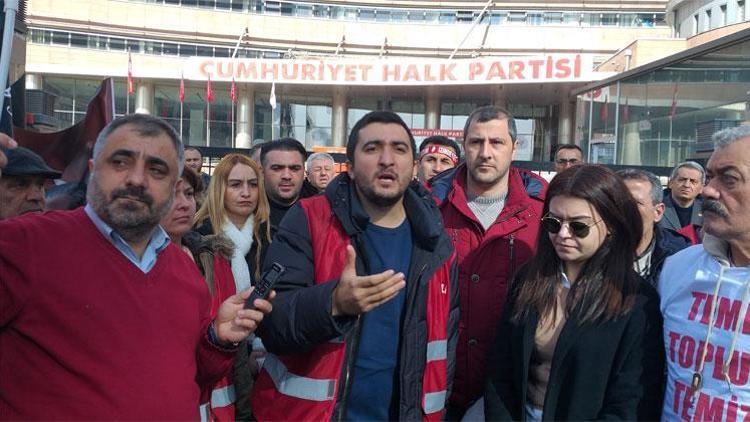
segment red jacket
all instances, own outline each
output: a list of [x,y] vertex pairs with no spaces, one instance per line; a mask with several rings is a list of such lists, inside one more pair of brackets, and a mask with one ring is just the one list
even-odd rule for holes
[[486,232],[467,204],[466,187],[466,167],[463,163],[455,171],[435,177],[430,184],[444,221],[444,226],[456,249],[459,261],[459,274],[458,278],[460,303],[459,336],[453,392],[450,401],[453,406],[465,407],[481,396],[486,376],[486,357],[505,303],[507,290],[514,271],[529,259],[535,251],[547,182],[540,177],[527,171],[510,167],[508,193],[505,206],[498,218]]

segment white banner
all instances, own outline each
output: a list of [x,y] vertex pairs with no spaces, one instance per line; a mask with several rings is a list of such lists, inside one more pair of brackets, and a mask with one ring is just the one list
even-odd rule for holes
[[537,56],[487,57],[457,60],[406,58],[368,59],[336,59],[304,60],[270,59],[243,59],[192,57],[188,59],[185,68],[185,77],[195,80],[206,80],[209,75],[215,80],[262,83],[346,85],[437,85],[516,84],[550,82],[586,82],[600,79],[601,75],[593,71],[593,55],[579,54],[553,54]]

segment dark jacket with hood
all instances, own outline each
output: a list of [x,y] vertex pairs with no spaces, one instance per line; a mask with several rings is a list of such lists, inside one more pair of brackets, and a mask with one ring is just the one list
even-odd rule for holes
[[[277,261],[285,266],[286,270],[276,285],[277,297],[274,303],[274,311],[263,320],[258,331],[268,351],[275,354],[302,354],[316,346],[342,336],[347,345],[344,361],[343,370],[350,371],[354,364],[360,332],[359,318],[352,316],[331,316],[332,293],[339,279],[315,285],[312,241],[307,216],[300,204],[295,204],[286,215],[267,254],[264,269]],[[403,312],[396,385],[400,395],[393,400],[399,420],[422,420],[421,388],[425,358],[419,354],[424,352],[427,342],[426,321],[427,285],[433,274],[454,258],[453,246],[443,230],[439,213],[429,193],[414,181],[404,193],[404,206],[412,229],[413,243],[409,273],[406,278],[406,298]],[[332,180],[324,192],[335,218],[349,237],[357,253],[357,274],[370,274],[362,257],[367,257],[363,237],[369,218],[359,201],[354,184],[346,173],[342,173]],[[458,311],[455,260],[450,275],[450,309],[448,319],[448,343],[447,347],[448,391],[453,372],[457,337]],[[346,377],[342,376],[333,416],[337,420],[344,414],[349,389],[346,383]]]
[[654,228],[655,244],[654,249],[652,253],[649,272],[644,278],[652,287],[657,288],[659,277],[666,258],[685,248],[691,246],[690,240],[686,237],[672,230],[661,227],[657,224]]

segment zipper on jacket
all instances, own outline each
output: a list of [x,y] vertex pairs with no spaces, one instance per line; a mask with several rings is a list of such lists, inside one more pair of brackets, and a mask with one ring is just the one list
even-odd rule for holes
[[509,278],[513,277],[515,268],[514,267],[514,238],[515,238],[514,234],[510,234],[509,239],[509,269],[508,276]]
[[358,349],[361,331],[361,315],[358,315],[356,320],[351,339],[347,344],[347,350],[345,353],[345,368],[344,381],[342,386],[341,401],[338,414],[336,419],[340,422],[345,420],[346,409],[347,405],[348,397],[351,387],[351,372],[356,359],[356,354]]

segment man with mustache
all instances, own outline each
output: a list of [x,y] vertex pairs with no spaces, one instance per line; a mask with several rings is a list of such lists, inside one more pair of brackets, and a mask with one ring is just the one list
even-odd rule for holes
[[547,182],[532,173],[510,166],[517,144],[516,122],[508,111],[498,107],[488,106],[476,109],[469,115],[464,128],[465,163],[434,177],[429,183],[443,217],[445,229],[452,240],[458,254],[461,305],[456,373],[447,419],[460,420],[470,406],[482,396],[486,375],[486,356],[504,306],[509,284],[515,271],[530,258],[535,248]]
[[665,208],[664,217],[659,223],[661,227],[679,232],[691,238],[692,244],[700,243],[700,233],[703,222],[701,211],[702,198],[700,194],[705,182],[705,171],[701,165],[692,161],[687,161],[677,165],[672,171],[667,188],[664,192],[664,200]]
[[45,184],[48,180],[60,178],[61,173],[49,167],[40,156],[28,149],[21,147],[7,151],[8,163],[3,170],[5,175],[0,180],[0,220],[6,219],[29,213],[42,212],[45,206]]
[[366,114],[353,127],[347,145],[348,170],[332,180],[323,194],[301,200],[287,214],[266,257],[266,269],[275,261],[283,262],[287,269],[276,286],[279,294],[274,311],[258,331],[269,352],[253,391],[253,411],[258,420],[438,420],[443,413],[452,377],[458,317],[455,252],[440,222],[440,215],[426,189],[412,180],[416,163],[415,141],[404,121],[394,112],[379,111]]
[[706,166],[709,181],[702,190],[704,234],[703,243],[684,250],[667,259],[658,285],[664,322],[664,342],[667,353],[668,379],[662,420],[747,419],[750,415],[750,385],[748,381],[748,357],[750,353],[750,337],[748,333],[748,305],[750,301],[750,178],[750,126],[741,126],[723,130],[713,135],[714,150]]
[[0,223],[0,419],[177,420],[198,420],[201,385],[211,385],[227,373],[232,366],[237,344],[249,335],[272,306],[267,301],[255,300],[255,310],[242,310],[249,290],[228,298],[211,320],[209,291],[191,258],[171,242],[158,223],[171,206],[176,183],[184,164],[182,143],[172,127],[162,120],[142,114],[124,116],[110,123],[97,138],[89,165],[88,206],[71,211],[51,212]]

